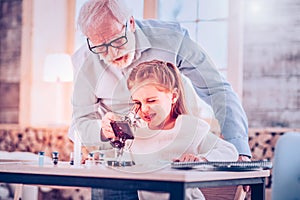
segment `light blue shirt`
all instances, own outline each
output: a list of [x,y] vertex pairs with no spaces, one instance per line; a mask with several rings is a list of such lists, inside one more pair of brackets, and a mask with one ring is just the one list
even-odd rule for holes
[[146,20],[142,21],[136,20],[136,30],[135,34],[136,42],[136,51],[135,58],[132,64],[126,68],[122,70],[107,66],[104,62],[99,59],[99,56],[89,51],[87,45],[82,46],[73,56],[74,74],[74,88],[72,100],[73,109],[72,122],[69,132],[70,137],[73,138],[75,129],[79,132],[82,140],[85,145],[93,145],[101,143],[100,137],[99,133],[101,129],[101,118],[107,112],[111,111],[123,114],[127,113],[130,107],[130,94],[126,86],[126,75],[128,70],[142,62],[153,60],[153,59],[167,61],[176,64],[181,72],[190,79],[198,95],[211,106],[219,122],[224,139],[235,145],[240,154],[251,156],[248,140],[248,127],[247,118],[238,98],[227,81],[219,73],[214,65],[201,47],[189,38],[188,32],[175,22],[165,22],[154,20]]

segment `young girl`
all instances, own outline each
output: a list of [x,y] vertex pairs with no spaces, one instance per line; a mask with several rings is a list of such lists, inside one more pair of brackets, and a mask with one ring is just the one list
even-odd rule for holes
[[[210,126],[203,120],[190,114],[186,106],[185,97],[181,76],[173,64],[156,60],[141,63],[131,71],[127,81],[127,85],[135,105],[135,110],[141,119],[147,123],[147,127],[137,128],[134,134],[135,137],[130,147],[134,160],[137,165],[154,166],[158,166],[165,161],[170,161],[174,160],[181,161],[235,161],[239,158],[237,151],[233,145],[209,132]],[[168,199],[168,194],[164,194],[151,192],[139,191],[139,199],[162,199],[162,197]],[[187,199],[205,199],[200,190],[196,188],[186,190]]]

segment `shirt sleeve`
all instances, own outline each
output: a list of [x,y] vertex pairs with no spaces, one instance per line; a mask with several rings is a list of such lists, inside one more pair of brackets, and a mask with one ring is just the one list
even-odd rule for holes
[[[96,77],[92,77],[96,74],[91,72],[91,73],[84,71],[89,69],[93,67],[85,68],[85,66],[93,66],[93,59],[87,59],[87,56],[83,50],[79,50],[72,58],[74,69],[73,93],[72,98],[72,121],[69,130],[68,134],[70,139],[74,142],[75,134],[78,134],[79,138],[83,145],[90,146],[100,146],[100,148],[105,149],[111,146],[106,142],[102,142],[100,134],[101,128],[101,119],[102,117],[98,111],[99,105],[98,99],[95,95]],[[87,77],[88,73],[91,77]]]
[[177,58],[177,62],[182,64],[177,68],[186,76],[191,80],[195,90],[200,97],[212,107],[214,113],[220,124],[221,132],[225,139],[234,145],[240,154],[251,156],[251,153],[248,142],[248,123],[246,115],[236,94],[233,90],[231,86],[217,70],[215,66],[203,49],[196,43],[190,39],[186,30],[182,28],[182,34],[183,34]]

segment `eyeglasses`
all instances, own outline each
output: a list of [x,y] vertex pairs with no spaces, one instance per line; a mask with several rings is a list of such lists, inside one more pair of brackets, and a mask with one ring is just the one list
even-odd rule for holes
[[91,47],[90,42],[88,37],[87,39],[87,43],[90,51],[96,54],[104,53],[108,51],[108,47],[110,46],[115,48],[119,48],[125,45],[128,41],[126,34],[127,30],[127,22],[125,25],[125,35],[115,39],[108,43],[104,43],[100,45],[94,46]]

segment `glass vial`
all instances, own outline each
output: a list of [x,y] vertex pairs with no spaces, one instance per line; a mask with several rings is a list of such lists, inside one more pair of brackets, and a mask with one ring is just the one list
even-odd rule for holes
[[90,153],[88,154],[88,158],[85,162],[86,167],[87,166],[91,166],[94,165],[94,153]]
[[42,151],[41,150],[38,154],[38,162],[39,166],[43,166],[44,164],[44,152]]
[[70,155],[70,165],[74,165],[74,152],[71,152]]
[[52,152],[52,160],[54,165],[57,165],[58,163],[58,159],[59,153],[57,152]]

